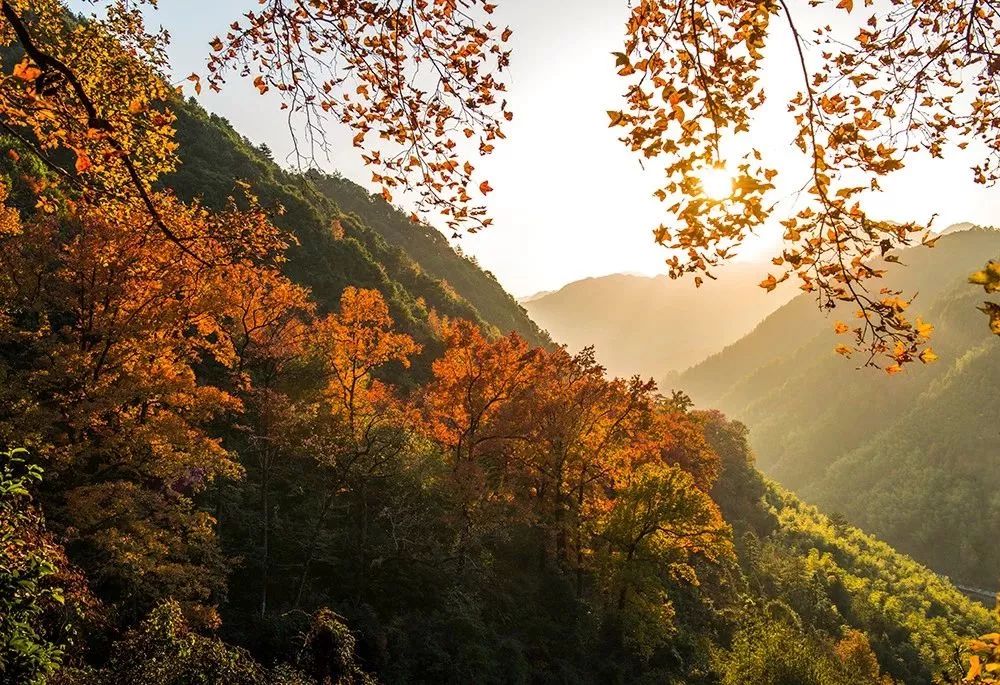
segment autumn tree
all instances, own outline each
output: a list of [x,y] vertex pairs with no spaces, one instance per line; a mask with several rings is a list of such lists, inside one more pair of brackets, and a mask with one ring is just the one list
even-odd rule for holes
[[532,389],[527,420],[530,438],[516,449],[527,467],[534,500],[532,505],[539,523],[550,532],[550,557],[577,573],[577,594],[582,594],[582,580],[595,520],[604,512],[620,478],[638,462],[635,446],[648,426],[652,382],[638,380],[605,379],[605,370],[597,362],[592,348],[575,355],[560,348],[541,356]]
[[[622,141],[640,156],[660,164],[666,178],[655,195],[667,204],[669,220],[654,233],[657,243],[676,251],[667,259],[672,278],[694,272],[696,283],[733,256],[748,237],[773,219],[784,227],[784,247],[773,261],[779,270],[760,284],[768,291],[794,275],[803,291],[814,294],[824,310],[846,301],[857,309],[857,324],[838,324],[838,333],[853,333],[854,342],[837,347],[843,355],[863,352],[867,363],[896,373],[909,361],[934,359],[925,344],[931,329],[908,316],[909,296],[878,286],[894,249],[916,243],[933,244],[928,222],[889,220],[866,211],[866,199],[880,190],[879,181],[903,168],[908,155],[943,156],[951,147],[981,149],[971,180],[990,185],[998,179],[996,39],[999,18],[988,2],[928,2],[828,0],[799,4],[784,1],[700,0],[642,0],[630,10],[624,49],[616,55],[619,74],[628,81],[624,108],[609,113],[611,125],[622,129]],[[807,175],[804,205],[792,216],[774,215],[777,170],[768,165],[767,151],[745,144],[768,93],[761,78],[770,61],[764,57],[780,32],[790,38],[800,89],[788,104],[795,144],[806,158]],[[725,166],[733,176],[727,193],[705,193],[705,179]],[[843,31],[826,24],[829,13],[842,13]],[[989,267],[972,278],[975,283],[988,284]],[[995,319],[995,303],[983,309]]]
[[[212,419],[240,408],[239,400],[223,387],[201,379],[197,370],[208,363],[230,368],[236,356],[225,335],[227,300],[238,277],[256,278],[255,271],[233,271],[229,259],[204,260],[161,233],[132,230],[147,220],[144,208],[133,203],[99,202],[63,197],[55,204],[10,214],[2,237],[4,276],[0,285],[6,313],[2,327],[6,401],[0,427],[5,442],[22,437],[50,472],[59,523],[68,534],[70,555],[91,574],[91,580],[127,615],[142,610],[151,598],[172,594],[209,624],[215,620],[211,607],[224,582],[225,563],[215,541],[211,517],[194,506],[193,498],[217,478],[237,477],[242,469],[206,428]],[[284,243],[259,209],[210,213],[198,206],[185,206],[162,193],[161,213],[198,240],[191,243],[201,255],[231,255],[226,244],[245,238],[244,248],[265,257]]]
[[496,513],[513,505],[506,482],[515,458],[511,443],[527,439],[523,408],[533,379],[540,351],[531,349],[523,339],[514,334],[490,341],[477,325],[467,321],[446,319],[439,322],[439,334],[446,346],[445,353],[433,363],[433,378],[426,388],[421,402],[424,418],[424,431],[444,449],[451,469],[457,512],[455,549],[462,564],[475,541],[497,534],[501,528]]
[[[309,578],[310,568],[319,552],[318,545],[332,505],[345,489],[362,492],[364,481],[381,473],[391,461],[399,457],[409,444],[405,428],[415,420],[411,411],[397,395],[395,389],[377,377],[392,363],[408,368],[412,356],[420,349],[410,336],[396,331],[385,300],[378,291],[348,287],[341,296],[339,311],[315,322],[308,332],[307,355],[313,357],[323,380],[317,396],[297,406],[301,425],[296,435],[303,438],[298,449],[315,461],[320,470],[322,495],[318,511],[312,515],[296,587],[295,605],[300,603]],[[367,541],[358,540],[358,548],[363,554]]]

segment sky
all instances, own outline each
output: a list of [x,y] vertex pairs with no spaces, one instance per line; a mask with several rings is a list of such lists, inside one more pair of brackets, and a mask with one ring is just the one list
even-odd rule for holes
[[[494,187],[487,204],[495,225],[485,231],[460,238],[457,242],[517,297],[555,288],[585,277],[620,272],[654,275],[664,273],[667,252],[652,242],[652,228],[667,220],[663,206],[650,195],[660,179],[655,168],[641,169],[637,158],[618,141],[616,131],[607,127],[607,110],[620,109],[624,80],[615,75],[613,51],[621,49],[629,0],[499,0],[493,22],[513,28],[509,102],[516,115],[494,155],[478,163]],[[945,161],[910,160],[906,169],[883,183],[885,192],[871,201],[874,211],[892,219],[926,221],[935,213],[937,228],[964,221],[997,224],[1000,192],[973,184],[963,155],[953,155]],[[174,77],[179,80],[191,72],[204,73],[209,41],[245,11],[258,5],[252,0],[164,0],[149,22],[167,28],[172,36],[170,53]],[[779,209],[787,213],[799,202],[794,190],[804,181],[805,165],[791,146],[793,127],[784,112],[784,101],[795,91],[798,75],[787,44],[778,41],[770,48],[765,85],[773,90],[750,139],[786,172]],[[248,79],[233,78],[221,95],[206,91],[198,98],[207,109],[226,118],[254,143],[267,143],[279,162],[289,158],[293,143],[277,98],[259,95]],[[332,130],[333,157],[320,163],[327,171],[337,171],[375,191],[346,130]],[[742,259],[767,259],[775,252],[779,230],[771,227],[744,249]]]

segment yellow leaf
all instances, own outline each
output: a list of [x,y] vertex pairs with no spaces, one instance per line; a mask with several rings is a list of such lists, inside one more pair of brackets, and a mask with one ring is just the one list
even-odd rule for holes
[[915,330],[918,336],[925,339],[930,338],[935,328],[933,325],[923,321],[921,318],[917,318],[915,326]]
[[982,668],[980,659],[977,655],[970,656],[970,667],[966,676],[966,680],[972,681],[982,673]]
[[834,325],[834,330],[836,334],[841,334],[845,333],[849,330],[849,326],[845,323],[839,321]]
[[923,363],[928,364],[932,363],[938,360],[939,357],[935,354],[931,348],[927,348],[922,352],[920,353],[919,358]]

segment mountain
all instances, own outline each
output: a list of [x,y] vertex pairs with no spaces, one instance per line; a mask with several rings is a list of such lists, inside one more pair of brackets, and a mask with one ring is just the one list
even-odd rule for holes
[[442,234],[429,226],[413,224],[406,214],[343,177],[312,171],[300,175],[281,169],[266,150],[255,146],[233,129],[226,119],[209,113],[192,101],[177,103],[177,136],[180,164],[176,171],[160,180],[183,200],[199,199],[210,208],[223,208],[239,181],[247,182],[265,207],[281,207],[283,212],[274,216],[275,224],[291,233],[297,242],[289,252],[286,273],[294,280],[309,287],[322,310],[334,309],[343,290],[347,285],[381,290],[399,326],[424,346],[425,352],[414,368],[415,375],[427,374],[429,362],[439,349],[428,328],[429,312],[476,321],[501,333],[516,332],[533,345],[547,345],[549,341],[514,298],[504,290],[494,276],[454,250]]
[[568,284],[558,291],[521,302],[530,316],[558,342],[565,344],[574,351],[593,344],[599,360],[611,374],[626,377],[637,374],[659,378],[671,370],[682,370],[716,352],[746,333],[764,317],[786,302],[792,293],[787,289],[767,294],[756,286],[768,269],[765,265],[753,263],[734,263],[718,271],[718,281],[708,280],[698,289],[691,279],[673,281],[665,276],[650,277],[620,274],[585,279]]
[[[166,180],[178,195],[222,207],[234,182],[244,179],[296,241],[285,267],[288,277],[309,286],[320,310],[332,310],[346,284],[381,290],[400,328],[426,343],[413,373],[386,368],[387,384],[365,384],[374,407],[358,439],[351,429],[356,404],[339,404],[333,363],[349,363],[338,354],[295,357],[286,365],[252,359],[235,385],[213,364],[182,367],[204,393],[163,392],[159,373],[94,374],[86,363],[104,357],[97,347],[61,366],[51,364],[80,348],[72,326],[34,328],[41,319],[72,320],[78,290],[92,296],[75,270],[59,268],[37,284],[45,298],[3,298],[7,342],[0,350],[6,397],[0,431],[34,450],[0,451],[0,532],[13,563],[0,564],[0,604],[13,608],[14,621],[0,621],[0,682],[36,682],[5,673],[9,652],[43,658],[37,670],[63,668],[58,681],[70,685],[99,682],[318,683],[345,672],[351,682],[507,682],[855,685],[922,685],[953,664],[955,647],[994,626],[990,613],[930,570],[836,517],[826,517],[760,476],[743,427],[718,413],[663,406],[651,390],[609,381],[587,357],[571,358],[553,346],[495,280],[439,237],[337,176],[287,174],[219,119],[186,106],[179,123],[184,165]],[[145,329],[129,329],[130,340],[214,339],[218,332],[154,317]],[[432,311],[472,320],[491,333],[512,329],[543,350],[456,323],[446,345],[431,334]],[[4,244],[26,253],[61,233],[29,230],[7,233]],[[134,283],[135,276],[105,269],[108,301],[116,307],[134,291],[118,294],[117,279]],[[386,335],[378,323],[346,316],[354,336]],[[226,412],[203,409],[188,398],[226,396],[234,398]],[[4,283],[31,296],[37,283],[16,277]],[[203,465],[220,468],[233,466],[208,486]],[[69,456],[45,461],[43,489],[34,454]],[[15,309],[24,301],[37,302],[38,318]],[[125,223],[111,234],[143,242]],[[195,440],[201,447],[194,462],[185,454]],[[607,422],[609,406],[627,412]]]
[[699,404],[718,408],[752,426],[752,440],[764,472],[826,511],[843,513],[852,523],[881,537],[895,547],[963,583],[994,589],[1000,574],[1000,552],[994,542],[1000,520],[1000,470],[996,469],[1000,440],[1000,406],[993,400],[1000,377],[1000,347],[976,307],[984,299],[981,291],[966,285],[964,276],[1000,253],[1000,232],[976,229],[945,234],[934,249],[914,248],[899,254],[907,268],[894,270],[887,283],[908,293],[919,293],[911,309],[937,326],[932,343],[941,360],[894,377],[872,370],[858,370],[834,353],[833,323],[837,315],[824,317],[809,297],[800,296],[773,313],[744,338],[682,374],[677,382]]

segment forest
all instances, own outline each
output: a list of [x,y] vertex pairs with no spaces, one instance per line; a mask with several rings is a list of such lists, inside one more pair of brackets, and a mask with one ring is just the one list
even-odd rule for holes
[[[1000,617],[937,573],[835,514],[825,514],[758,470],[750,427],[703,402],[696,375],[693,396],[643,377],[612,377],[589,347],[573,353],[543,332],[493,275],[457,250],[427,216],[437,211],[447,230],[477,232],[493,221],[471,196],[493,192],[454,151],[454,128],[487,156],[512,117],[503,98],[509,29],[470,18],[496,9],[481,2],[384,3],[266,2],[210,43],[209,74],[181,79],[196,94],[240,75],[261,92],[282,92],[315,136],[314,108],[352,128],[380,191],[372,193],[340,174],[286,167],[168,80],[164,35],[145,26],[147,4],[112,0],[101,15],[74,15],[60,0],[0,0],[0,672],[0,682],[16,685],[366,685],[398,683],[666,683],[694,685],[952,685],[994,682],[1000,669]],[[889,373],[920,374],[933,360],[928,325],[903,313],[903,283],[877,300],[847,295],[865,276],[802,275],[806,291],[861,306],[849,351]],[[631,49],[619,58],[624,77],[655,36],[657,2],[642,2],[630,19]],[[726,20],[750,22],[738,41],[755,51],[761,26],[780,6],[759,2],[740,20],[722,3]],[[441,68],[438,90],[417,88],[407,69],[427,59]],[[641,149],[654,134],[632,113],[611,117]],[[908,244],[915,228],[869,225],[888,249]],[[361,78],[314,75],[331,49]],[[996,293],[1000,270],[990,261],[972,284]],[[746,223],[762,219],[756,185],[746,192]],[[368,133],[406,148],[398,157],[366,145]],[[984,331],[968,296],[961,299],[963,325]],[[412,213],[397,206],[393,193],[422,192]],[[737,91],[747,84],[732,65],[719,67]],[[825,259],[817,246],[788,263]],[[837,222],[846,216],[840,204],[826,208]],[[978,266],[991,248],[973,250]]]

